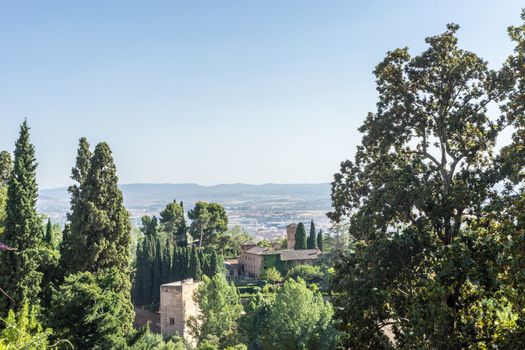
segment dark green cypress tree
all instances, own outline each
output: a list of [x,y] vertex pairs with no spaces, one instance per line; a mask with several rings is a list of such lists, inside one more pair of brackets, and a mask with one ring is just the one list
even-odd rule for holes
[[158,235],[154,235],[155,243],[155,253],[152,270],[152,278],[153,282],[152,289],[152,302],[155,310],[160,302],[160,291],[161,279],[162,257],[163,243]]
[[310,231],[307,243],[307,248],[309,249],[313,249],[317,248],[316,231],[314,222],[311,219]]
[[317,235],[317,245],[319,249],[319,250],[323,251],[323,234],[322,230],[320,230]]
[[210,278],[216,275],[217,274],[224,274],[224,260],[222,256],[223,255],[218,254],[214,251],[213,251],[210,258],[210,267],[209,276]]
[[24,121],[20,129],[20,134],[15,146],[14,157],[14,167],[8,181],[8,196],[6,206],[5,230],[2,236],[2,242],[18,251],[8,251],[0,253],[0,285],[10,297],[6,297],[2,292],[0,296],[0,313],[4,313],[11,308],[17,310],[26,302],[37,306],[42,277],[42,273],[38,271],[40,262],[39,253],[43,238],[42,224],[36,210],[36,204],[38,188],[36,181],[36,171],[37,165],[34,147],[30,142],[28,122]]
[[305,229],[304,224],[300,222],[297,227],[295,235],[295,244],[294,248],[295,250],[299,250],[306,249],[307,247],[307,242]]
[[79,199],[75,206],[74,214],[71,218],[71,228],[76,244],[75,252],[78,257],[71,264],[72,271],[86,271],[95,272],[101,269],[116,267],[125,274],[130,274],[130,252],[131,230],[128,213],[124,207],[122,194],[118,186],[118,179],[110,148],[106,143],[102,142],[97,145],[90,162],[89,169],[85,178],[80,184]]
[[143,243],[144,264],[142,284],[143,284],[143,305],[151,305],[153,300],[152,296],[153,286],[153,268],[155,260],[155,241],[154,236],[145,236]]
[[182,263],[183,267],[182,272],[182,279],[185,279],[191,277],[190,266],[191,252],[191,248],[187,247],[186,246],[183,250],[183,259]]
[[167,239],[164,245],[162,250],[161,275],[161,284],[163,284],[171,282],[171,276],[172,254],[172,245],[171,240]]
[[143,286],[145,275],[145,271],[146,265],[144,260],[143,241],[137,245],[136,258],[136,266],[135,275],[132,292],[133,300],[134,305],[140,306],[144,305],[143,291],[144,287]]
[[178,272],[177,268],[178,262],[179,247],[175,245],[173,248],[172,258],[171,262],[170,275],[170,280],[173,281],[178,281]]
[[73,261],[73,247],[74,247],[70,224],[66,223],[62,232],[62,239],[59,245],[60,256],[59,265],[61,271],[60,276],[60,280],[62,281],[67,273],[68,269],[67,262]]
[[44,241],[50,245],[54,245],[54,236],[52,224],[50,219],[48,219],[45,232],[45,236]]
[[90,146],[85,137],[79,139],[75,165],[71,171],[71,177],[76,183],[68,187],[68,191],[71,193],[70,206],[70,210],[67,215],[69,222],[67,232],[69,236],[66,240],[65,234],[66,232],[64,228],[62,243],[60,245],[61,256],[60,257],[60,267],[64,270],[64,274],[71,272],[77,272],[81,264],[78,260],[77,249],[82,249],[79,239],[83,241],[85,237],[80,236],[81,228],[80,226],[83,220],[84,213],[81,201],[81,195],[84,188],[84,182],[88,173],[92,154],[90,150]]
[[[124,206],[122,194],[118,186],[118,179],[115,166],[109,146],[104,142],[98,144],[89,160],[89,166],[86,173],[86,161],[90,152],[86,151],[86,143],[81,140],[77,165],[73,170],[73,178],[77,180],[77,187],[72,187],[71,212],[69,218],[71,226],[71,259],[68,270],[69,274],[78,274],[86,271],[95,276],[107,274],[121,274],[112,277],[121,284],[110,284],[118,289],[104,292],[118,294],[119,308],[126,309],[126,322],[119,321],[119,333],[125,333],[132,329],[133,315],[129,310],[133,310],[131,299],[131,254],[130,250],[131,236],[131,226],[129,222],[129,215]],[[57,313],[54,317],[65,319],[69,316]],[[68,300],[63,303],[72,302]]]
[[198,257],[202,273],[207,275],[209,273],[210,269],[210,262],[208,258],[208,254],[204,254],[204,252],[202,249],[198,249]]
[[202,275],[200,260],[199,258],[197,249],[193,246],[190,253],[189,275],[188,277],[190,277],[194,279],[199,279]]

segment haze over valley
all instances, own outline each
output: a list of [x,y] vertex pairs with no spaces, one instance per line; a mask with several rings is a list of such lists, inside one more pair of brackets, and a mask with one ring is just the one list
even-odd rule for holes
[[[141,216],[148,215],[157,215],[167,203],[175,199],[183,202],[186,211],[190,209],[199,201],[215,202],[224,206],[228,214],[230,226],[240,225],[250,233],[258,240],[263,238],[270,239],[283,236],[286,224],[302,221],[306,223],[313,219],[317,227],[324,230],[328,230],[329,224],[326,214],[330,209],[330,183],[321,183],[319,184],[265,184],[261,185],[239,184],[223,184],[212,186],[204,186],[196,184],[125,184],[120,186],[123,193],[125,205],[131,215],[134,225],[139,225]],[[40,191],[37,206],[40,213],[50,216],[54,221],[64,223],[70,204],[70,195],[65,187],[53,189],[44,189]]]

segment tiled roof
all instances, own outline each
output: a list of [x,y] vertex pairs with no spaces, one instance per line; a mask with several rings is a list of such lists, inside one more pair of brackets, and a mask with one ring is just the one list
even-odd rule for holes
[[316,249],[311,249],[297,250],[287,249],[285,250],[280,250],[281,256],[281,260],[283,261],[300,260],[310,260],[317,259],[321,253],[320,250]]
[[276,251],[270,248],[267,248],[255,246],[245,252],[247,253],[259,255],[276,255],[280,253],[280,251]]
[[[171,283],[162,284],[161,287],[179,286],[180,286],[183,284],[190,284],[194,283],[193,279],[191,278],[186,279],[181,281],[169,282]],[[200,283],[197,281],[195,281],[195,283]]]
[[258,255],[280,255],[281,261],[302,260],[308,260],[317,259],[321,253],[321,251],[317,249],[310,249],[298,250],[288,249],[278,250],[274,250],[270,248],[257,247],[253,247],[245,252],[248,253]]

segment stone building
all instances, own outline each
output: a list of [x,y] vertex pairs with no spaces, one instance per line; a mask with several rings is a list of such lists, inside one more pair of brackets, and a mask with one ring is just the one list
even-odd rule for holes
[[310,265],[314,265],[321,254],[320,249],[311,249],[297,250],[289,249],[277,250],[255,246],[245,251],[241,251],[241,254],[238,260],[242,274],[246,277],[251,278],[260,278],[261,273],[265,270],[273,267],[283,274],[284,274],[290,269],[299,264]]
[[228,259],[224,261],[224,265],[226,274],[226,277],[231,280],[231,279],[235,279],[239,278],[240,274],[240,269],[239,260],[237,259]]
[[287,226],[287,248],[290,249],[294,249],[295,243],[295,236],[297,228],[297,224],[293,223]]
[[160,288],[160,326],[161,334],[166,337],[176,334],[185,338],[190,344],[195,345],[196,341],[189,333],[186,323],[187,319],[191,316],[196,316],[198,312],[198,307],[194,301],[193,296],[200,282],[194,282],[192,278],[183,281],[179,281],[161,285]]

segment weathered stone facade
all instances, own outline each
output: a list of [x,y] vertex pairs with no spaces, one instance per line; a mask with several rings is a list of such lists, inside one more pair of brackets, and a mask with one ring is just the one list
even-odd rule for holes
[[297,224],[293,223],[287,226],[287,248],[290,249],[294,249],[295,243],[295,236],[297,228]]
[[193,296],[200,282],[194,282],[192,278],[185,280],[161,285],[160,290],[160,324],[161,334],[167,337],[176,334],[185,338],[191,344],[195,345],[195,339],[189,333],[186,323],[187,319],[191,316],[196,316],[198,312],[198,307],[194,301]]

